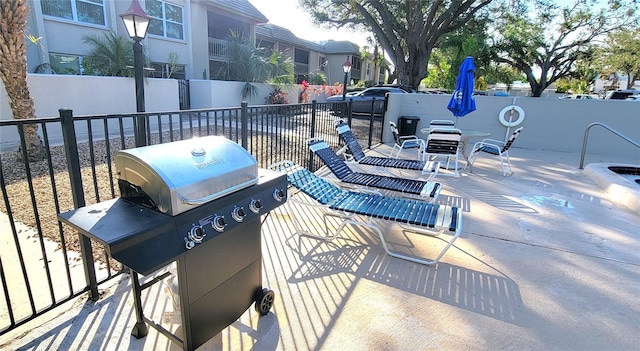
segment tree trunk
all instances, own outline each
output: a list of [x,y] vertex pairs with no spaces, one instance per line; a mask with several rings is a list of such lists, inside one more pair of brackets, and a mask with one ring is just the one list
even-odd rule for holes
[[[0,75],[6,90],[10,106],[12,110],[14,119],[26,119],[35,118],[35,109],[33,100],[30,95],[27,83],[27,64],[26,47],[24,35],[29,8],[26,0],[2,0],[0,7]],[[27,155],[29,160],[41,160],[46,153],[41,139],[37,133],[38,125],[34,124],[26,124],[23,128],[26,144]],[[18,156],[22,158],[22,152],[18,151]]]
[[425,34],[421,34],[413,39],[415,41],[408,44],[407,52],[401,47],[396,49],[393,53],[395,61],[398,83],[400,84],[409,86],[417,90],[423,78],[425,78],[427,74],[427,64],[433,48],[429,44]]
[[541,97],[541,95],[543,92],[545,88],[538,84],[534,87],[536,88],[532,88],[531,97]]

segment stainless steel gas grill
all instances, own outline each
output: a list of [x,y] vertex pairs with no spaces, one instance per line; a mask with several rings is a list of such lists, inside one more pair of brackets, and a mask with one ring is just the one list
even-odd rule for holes
[[[131,333],[139,339],[147,335],[147,323],[187,350],[195,349],[232,323],[253,303],[260,314],[267,314],[272,306],[274,293],[262,287],[260,217],[286,202],[287,179],[285,175],[258,168],[255,158],[237,144],[222,137],[211,136],[188,140],[118,151],[114,157],[121,197],[70,211],[59,215],[61,221],[74,227],[82,234],[102,243],[113,258],[130,268],[137,322]],[[175,261],[177,263],[177,276],[183,336],[174,335],[163,327],[144,316],[141,295],[141,291],[171,274],[165,273],[141,286],[137,274],[148,275]]]

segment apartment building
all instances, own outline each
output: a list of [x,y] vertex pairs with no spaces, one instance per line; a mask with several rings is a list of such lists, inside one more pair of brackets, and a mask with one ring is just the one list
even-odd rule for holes
[[[296,80],[300,81],[312,74],[320,72],[326,75],[330,83],[341,82],[344,76],[342,66],[348,56],[353,68],[349,78],[354,82],[361,80],[374,80],[365,75],[360,58],[360,48],[355,44],[348,42],[329,42],[321,44],[299,39],[287,29],[268,23],[268,19],[247,0],[138,0],[142,8],[152,17],[146,38],[142,42],[146,56],[151,65],[145,69],[150,76],[160,78],[197,79],[212,79],[212,73],[229,59],[225,54],[226,39],[232,31],[242,34],[251,42],[261,47],[282,50],[294,60]],[[111,32],[129,38],[119,15],[128,10],[132,0],[29,0],[31,11],[26,30],[28,41],[27,57],[30,72],[49,72],[52,67],[57,74],[83,74],[82,60],[92,47],[84,42],[87,36],[103,36]]]

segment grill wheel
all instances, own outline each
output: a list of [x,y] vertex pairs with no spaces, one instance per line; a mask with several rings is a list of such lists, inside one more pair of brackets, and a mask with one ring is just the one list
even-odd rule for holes
[[260,315],[264,315],[268,314],[273,304],[275,297],[275,292],[264,287],[260,293],[257,298],[255,304],[255,309]]

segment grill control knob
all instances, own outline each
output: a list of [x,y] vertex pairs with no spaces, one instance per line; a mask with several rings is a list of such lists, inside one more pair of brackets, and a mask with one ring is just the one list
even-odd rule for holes
[[243,220],[243,219],[246,215],[242,207],[235,207],[232,211],[232,218],[238,222],[242,222]]
[[249,205],[250,210],[254,213],[257,214],[259,214],[260,210],[264,207],[263,206],[260,200],[260,199],[252,199]]
[[197,243],[201,243],[206,234],[204,230],[201,226],[193,226],[188,234],[188,238],[192,240],[193,242]]
[[224,219],[224,216],[221,216],[216,214],[213,219],[212,222],[212,226],[216,231],[221,232],[224,230],[227,225],[227,224]]
[[196,243],[190,240],[186,237],[184,237],[185,243],[185,247],[189,250],[193,249],[195,247]]
[[285,191],[282,189],[276,189],[273,194],[274,199],[279,202],[282,202],[286,195]]

